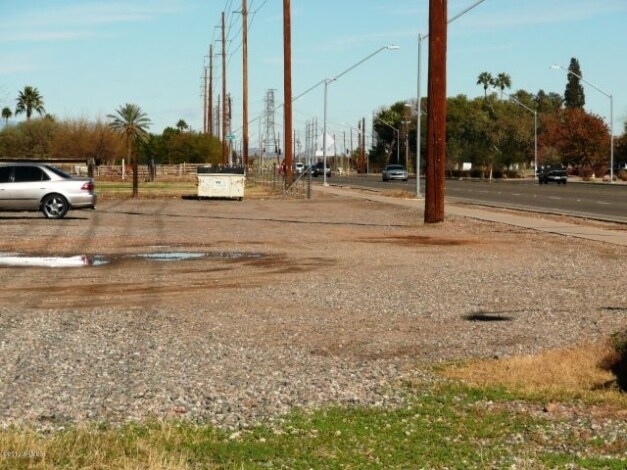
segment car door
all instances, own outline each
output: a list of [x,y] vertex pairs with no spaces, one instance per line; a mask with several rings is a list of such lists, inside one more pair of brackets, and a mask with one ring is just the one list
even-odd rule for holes
[[11,209],[12,202],[10,189],[12,184],[12,179],[13,167],[11,166],[5,165],[0,167],[0,210],[7,210]]
[[42,169],[36,166],[28,166],[15,166],[13,181],[11,189],[12,208],[16,210],[37,210],[41,199],[47,191],[48,182],[50,178]]

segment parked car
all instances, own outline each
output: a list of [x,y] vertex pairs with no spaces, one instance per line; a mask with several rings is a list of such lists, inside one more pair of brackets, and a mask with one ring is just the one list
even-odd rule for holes
[[[324,162],[318,162],[313,165],[312,170],[312,176],[317,177],[321,175],[324,175],[324,171],[325,167]],[[327,164],[326,169],[326,176],[329,177],[331,176],[331,170],[329,166]]]
[[551,166],[549,167],[541,167],[538,173],[538,180],[539,184],[547,184],[550,182],[555,182],[558,184],[567,184],[567,170],[560,166]]
[[97,198],[94,182],[91,178],[80,178],[74,177],[51,165],[28,162],[15,162],[11,163],[0,163],[0,211],[41,211],[46,218],[57,219],[63,218],[70,209],[95,209]]
[[397,164],[390,164],[386,165],[382,171],[382,181],[397,180],[408,181],[408,174],[403,165]]
[[305,164],[302,162],[295,162],[294,165],[294,172],[297,174],[302,174],[305,168]]

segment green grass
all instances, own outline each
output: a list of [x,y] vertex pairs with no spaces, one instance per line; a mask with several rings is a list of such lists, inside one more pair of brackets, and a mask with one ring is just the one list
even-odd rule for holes
[[[230,433],[186,422],[150,422],[113,427],[103,425],[70,429],[45,435],[26,430],[13,429],[0,432],[0,469],[75,469],[84,468],[97,469],[270,468],[306,469],[311,468],[454,468],[458,469],[515,468],[593,468],[624,469],[627,464],[627,442],[606,442],[594,433],[555,432],[557,417],[550,420],[512,411],[504,405],[517,397],[502,389],[479,389],[449,383],[425,390],[410,388],[407,404],[401,409],[388,410],[354,407],[342,408],[336,407],[292,414],[273,428],[261,427],[236,433]],[[574,455],[564,453],[562,443],[578,450]]]

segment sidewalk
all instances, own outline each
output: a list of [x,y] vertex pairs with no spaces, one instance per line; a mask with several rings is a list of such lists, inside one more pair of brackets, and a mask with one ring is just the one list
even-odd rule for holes
[[[616,229],[604,228],[587,222],[583,218],[581,224],[562,222],[545,218],[540,214],[527,215],[523,210],[516,213],[508,213],[476,206],[471,207],[461,204],[447,202],[445,208],[445,215],[452,215],[473,218],[486,221],[497,222],[519,227],[567,236],[587,239],[627,247],[627,226],[616,225]],[[312,189],[319,192],[346,197],[360,198],[383,203],[400,205],[424,211],[424,199],[404,199],[382,196],[375,191],[359,190],[348,187],[314,185]]]

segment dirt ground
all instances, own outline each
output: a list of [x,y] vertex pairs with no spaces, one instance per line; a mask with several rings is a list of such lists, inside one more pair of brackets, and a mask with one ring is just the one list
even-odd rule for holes
[[[149,200],[114,199],[102,201],[95,212],[71,212],[64,221],[45,220],[40,214],[0,214],[1,252],[38,257],[84,256],[86,266],[74,268],[0,266],[0,304],[25,313],[100,308],[121,311],[168,309],[176,322],[177,311],[208,310],[223,330],[257,341],[283,345],[296,344],[316,355],[342,355],[365,359],[415,356],[427,360],[526,353],[602,336],[625,325],[627,298],[621,282],[625,270],[618,248],[490,223],[449,217],[445,223],[425,226],[421,214],[403,207],[332,196],[317,196],[312,200],[257,199],[240,201],[169,198]],[[209,318],[185,318],[198,328],[212,328]]]

